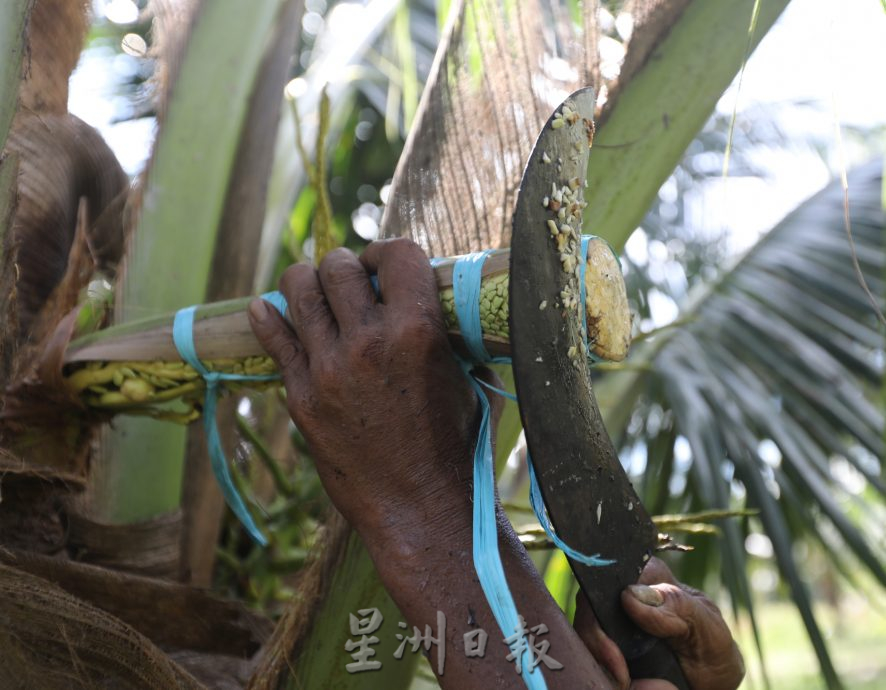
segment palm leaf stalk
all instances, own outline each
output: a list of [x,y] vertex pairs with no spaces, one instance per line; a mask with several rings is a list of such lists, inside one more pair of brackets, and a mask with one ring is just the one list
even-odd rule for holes
[[14,0],[4,3],[0,11],[0,55],[5,56],[0,68],[0,152],[5,148],[7,135],[18,105],[18,95],[22,61],[25,51],[25,28],[31,4],[30,0]]
[[627,55],[618,82],[601,110],[594,154],[589,157],[584,230],[603,234],[620,251],[631,232],[638,227],[662,185],[677,165],[689,145],[707,121],[723,93],[735,77],[749,52],[757,46],[788,4],[788,0],[761,3],[752,32],[749,28],[757,0],[716,0],[707,2],[688,2],[669,32],[658,41]]
[[[200,3],[199,20],[190,25],[187,49],[178,65],[173,64],[174,84],[163,115],[143,193],[143,200],[115,306],[117,323],[202,302],[208,286],[217,231],[223,213],[244,119],[265,49],[282,6],[281,0],[266,0],[248,6],[238,2]],[[157,426],[151,419],[126,419],[107,432],[102,452],[113,461],[97,463],[97,490],[93,510],[96,518],[110,523],[145,519],[179,508],[186,433],[181,428]],[[217,79],[218,64],[231,65],[224,80]]]

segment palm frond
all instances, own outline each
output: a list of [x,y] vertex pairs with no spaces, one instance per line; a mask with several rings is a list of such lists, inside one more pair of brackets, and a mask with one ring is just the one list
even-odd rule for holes
[[[717,279],[691,292],[679,319],[683,325],[649,339],[635,352],[634,363],[645,366],[605,375],[598,388],[603,399],[617,401],[615,408],[658,405],[668,421],[654,430],[635,414],[633,426],[609,429],[626,447],[640,442],[649,448],[646,472],[656,475],[656,483],[670,481],[680,473],[659,442],[682,436],[692,452],[685,489],[678,503],[700,497],[706,507],[727,508],[745,493],[748,506],[759,509],[762,528],[772,542],[775,560],[800,612],[830,688],[841,687],[812,609],[810,595],[791,547],[802,538],[819,544],[841,573],[851,570],[844,561],[854,559],[879,583],[886,586],[882,543],[871,543],[886,508],[886,488],[882,476],[884,416],[879,400],[883,369],[883,336],[877,319],[857,279],[843,223],[843,196],[837,181],[799,206]],[[849,174],[851,227],[859,264],[873,294],[884,294],[884,214],[881,202],[882,163],[860,167]],[[722,577],[736,604],[750,606],[743,542],[738,524],[724,530]],[[857,509],[863,499],[840,480],[849,471],[868,488],[864,510]],[[630,420],[632,415],[611,408],[609,418]],[[645,482],[646,498],[662,502]]]

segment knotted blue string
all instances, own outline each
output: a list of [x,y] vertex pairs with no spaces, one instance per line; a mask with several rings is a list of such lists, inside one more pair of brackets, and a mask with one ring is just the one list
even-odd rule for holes
[[563,541],[555,532],[546,509],[532,461],[527,450],[527,462],[529,470],[530,484],[530,491],[529,495],[531,507],[544,530],[553,543],[571,559],[589,566],[605,566],[615,564],[615,560],[601,558],[599,554],[587,555],[575,550]]
[[[484,251],[460,257],[453,266],[453,297],[461,334],[472,361],[459,360],[470,384],[477,394],[481,408],[481,419],[474,456],[473,535],[473,560],[480,583],[497,623],[507,639],[519,632],[511,650],[522,649],[521,662],[524,681],[530,690],[546,689],[545,679],[538,668],[532,669],[532,656],[522,640],[523,635],[518,613],[500,559],[495,511],[495,480],[491,441],[490,406],[481,386],[516,401],[516,397],[474,376],[472,370],[474,364],[494,362],[510,363],[510,358],[490,356],[483,343],[479,309],[479,300],[483,265],[490,252]],[[532,462],[527,451],[530,480],[530,503],[540,524],[552,542],[570,558],[590,566],[612,565],[615,561],[600,558],[599,554],[587,555],[575,550],[558,537],[548,516]],[[583,236],[581,241],[580,268],[580,306],[582,314],[582,336],[587,353],[586,292],[584,280],[587,252],[592,236]]]
[[[206,387],[203,408],[203,422],[212,469],[226,502],[254,540],[262,546],[267,545],[267,540],[258,528],[243,500],[233,483],[217,425],[216,410],[220,385],[225,381],[262,381],[279,379],[279,375],[251,375],[231,374],[211,371],[207,369],[197,355],[193,335],[193,329],[196,306],[191,306],[177,312],[173,324],[173,337],[174,343],[182,359],[197,371],[205,381]],[[285,311],[285,299],[278,293],[279,299],[270,293],[262,296],[282,312]]]
[[[505,575],[498,546],[497,522],[495,512],[495,479],[491,437],[491,416],[490,405],[481,385],[502,394],[506,393],[474,376],[472,370],[475,364],[492,362],[494,358],[488,352],[483,343],[479,307],[483,265],[490,251],[486,250],[459,257],[453,265],[453,300],[462,338],[470,355],[470,360],[457,357],[469,383],[476,393],[481,409],[480,427],[474,453],[473,470],[473,561],[481,586],[497,623],[505,638],[514,638],[510,648],[516,653],[520,649],[520,669],[525,683],[530,690],[548,690],[540,668],[533,666],[533,653],[524,638],[523,627]],[[507,358],[496,358],[501,362]]]
[[[614,564],[614,560],[604,559],[598,554],[588,555],[578,551],[567,544],[557,535],[549,518],[531,457],[527,449],[527,464],[529,469],[530,485],[530,504],[540,524],[551,541],[571,559],[589,566],[604,566]],[[585,352],[592,361],[600,361],[600,358],[593,354],[588,346],[587,333],[586,289],[585,276],[587,265],[587,253],[590,242],[597,236],[589,235],[582,235],[580,244],[579,277],[579,301],[582,321],[581,332]]]
[[547,690],[546,682],[538,666],[533,668],[533,652],[524,640],[523,626],[520,621],[516,606],[505,576],[498,546],[497,524],[495,512],[495,484],[494,465],[491,441],[491,416],[490,405],[476,377],[471,374],[472,364],[461,359],[462,367],[469,382],[477,395],[482,411],[479,431],[474,456],[473,483],[473,561],[481,586],[496,620],[505,638],[517,637],[511,644],[512,651],[521,650],[520,665],[524,681],[530,690]]

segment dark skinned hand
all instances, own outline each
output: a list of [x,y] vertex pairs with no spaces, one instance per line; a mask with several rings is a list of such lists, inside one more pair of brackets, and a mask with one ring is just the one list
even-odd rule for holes
[[[653,557],[646,566],[638,583],[625,589],[621,597],[623,607],[630,618],[645,632],[665,640],[675,653],[691,690],[737,690],[744,676],[745,670],[742,656],[717,606],[703,593],[677,581],[665,563]],[[621,690],[676,690],[668,681],[644,679],[631,681],[626,661],[617,646],[601,629],[585,596],[580,591],[577,596],[574,627],[596,659],[609,671]]]
[[[280,366],[290,414],[312,449],[320,478],[334,504],[355,528],[390,517],[428,519],[415,513],[435,494],[466,492],[472,471],[471,440],[476,418],[476,400],[449,348],[436,286],[426,255],[410,241],[373,242],[359,258],[343,248],[330,253],[317,270],[304,264],[289,267],[279,284],[288,301],[292,327],[261,299],[251,303],[250,318],[258,339]],[[368,275],[377,273],[383,301],[374,294]],[[446,524],[446,515],[438,515],[441,526]]]

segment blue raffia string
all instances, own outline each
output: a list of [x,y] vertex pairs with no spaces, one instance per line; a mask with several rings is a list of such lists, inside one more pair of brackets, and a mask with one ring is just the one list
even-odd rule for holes
[[[216,410],[220,386],[225,381],[263,381],[279,379],[279,375],[243,375],[209,371],[198,357],[194,343],[193,332],[194,318],[197,307],[192,305],[177,312],[173,324],[173,339],[180,356],[200,374],[206,385],[203,408],[203,421],[212,470],[218,482],[226,502],[254,540],[264,547],[268,541],[258,528],[243,500],[233,483],[218,429],[216,417]],[[269,293],[261,297],[272,303],[281,313],[285,312],[285,300],[280,293]]]
[[[483,264],[490,252],[486,251],[467,255],[456,260],[453,270],[453,287],[455,310],[462,337],[473,361],[459,360],[468,379],[478,396],[481,407],[481,420],[474,457],[473,559],[479,580],[496,620],[506,637],[522,631],[517,610],[505,576],[499,553],[495,515],[495,482],[491,443],[490,406],[481,386],[516,401],[514,395],[485,382],[472,374],[474,363],[511,363],[507,357],[490,357],[482,341],[482,329],[479,316],[479,298]],[[599,554],[587,555],[572,548],[557,535],[547,513],[533,464],[527,452],[530,481],[530,503],[540,524],[552,542],[570,558],[590,566],[614,565],[615,561],[601,558]],[[581,241],[580,268],[580,300],[582,315],[582,337],[588,353],[585,301],[586,293],[584,280],[588,247],[593,236],[583,236]],[[530,651],[524,648],[521,663],[525,683],[530,690],[546,688],[545,681],[538,668],[533,669],[525,660]],[[518,637],[511,648],[518,649],[525,643]]]
[[274,291],[272,292],[268,292],[261,295],[262,299],[270,303],[279,313],[285,317],[288,307],[287,301],[280,291]]
[[453,269],[453,299],[462,337],[473,361],[459,360],[468,381],[476,393],[481,409],[481,421],[474,453],[473,486],[473,561],[481,586],[500,629],[506,638],[515,638],[510,647],[515,654],[519,649],[521,674],[529,690],[547,690],[546,682],[539,668],[533,666],[533,654],[527,642],[515,603],[505,575],[498,546],[497,523],[495,513],[495,480],[491,438],[491,413],[489,403],[480,384],[496,389],[481,381],[471,373],[475,363],[484,363],[493,361],[482,342],[482,330],[479,313],[479,298],[483,264],[490,251],[484,251],[463,256],[456,260]]
[[530,504],[538,520],[547,535],[555,545],[571,559],[589,566],[606,566],[616,564],[615,560],[601,558],[599,554],[587,555],[575,550],[563,541],[556,533],[548,515],[546,509],[532,461],[527,450],[527,462],[529,470],[530,484]]
[[483,265],[491,250],[485,250],[458,257],[453,266],[453,293],[455,310],[466,346],[473,362],[489,362],[492,358],[482,342],[482,330],[479,310],[482,270]]

